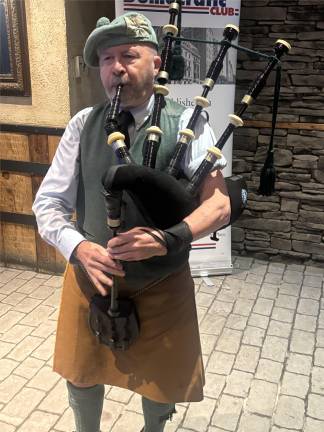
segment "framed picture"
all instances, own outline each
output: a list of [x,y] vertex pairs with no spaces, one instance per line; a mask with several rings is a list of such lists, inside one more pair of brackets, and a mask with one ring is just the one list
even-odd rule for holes
[[31,90],[28,51],[25,6],[24,0],[0,0],[0,50],[1,54],[0,59],[0,96],[31,96]]

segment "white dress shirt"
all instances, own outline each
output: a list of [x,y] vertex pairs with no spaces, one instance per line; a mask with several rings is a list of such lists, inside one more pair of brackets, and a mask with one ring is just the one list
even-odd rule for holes
[[[43,239],[58,249],[68,261],[73,251],[78,244],[85,239],[76,229],[71,219],[76,205],[79,171],[79,150],[80,136],[86,120],[92,109],[90,106],[78,112],[69,122],[59,144],[51,165],[38,191],[32,208],[36,216],[39,232]],[[189,147],[183,162],[182,167],[186,175],[189,179],[200,164],[206,153],[206,149],[215,145],[216,141],[215,136],[204,116],[200,115],[195,130],[196,137]],[[130,110],[136,123],[129,128],[130,142],[152,111],[154,102],[153,95],[150,100],[142,106]],[[180,117],[179,130],[186,128],[193,110],[191,108],[185,110]],[[221,169],[227,165],[224,157],[217,162],[216,168]]]

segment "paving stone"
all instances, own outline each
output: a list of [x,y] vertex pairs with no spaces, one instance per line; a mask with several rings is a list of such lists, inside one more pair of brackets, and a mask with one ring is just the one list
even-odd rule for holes
[[231,303],[218,300],[215,300],[210,308],[209,313],[218,315],[219,316],[227,317],[231,312],[233,308],[233,304]]
[[230,287],[232,288],[221,289],[218,293],[216,297],[217,300],[221,302],[229,303],[233,304],[236,299],[239,293],[240,289],[238,288]]
[[264,280],[264,274],[254,274],[250,272],[245,279],[246,283],[253,283],[261,285]]
[[216,314],[207,313],[204,318],[201,324],[200,329],[201,333],[211,334],[218,335],[220,334],[225,324],[226,319],[224,317],[215,315]]
[[235,330],[224,328],[223,332],[222,333],[217,342],[217,346],[216,347],[218,351],[220,351],[233,354],[237,353],[239,349],[242,336],[242,332]]
[[247,322],[247,318],[248,317],[235,314],[230,314],[227,319],[226,322],[226,327],[235,330],[244,330],[246,326]]
[[324,276],[324,272],[323,268],[314,266],[306,266],[305,271],[304,270],[305,275],[317,275]]
[[51,296],[55,291],[57,289],[54,287],[49,286],[41,285],[33,291],[30,295],[31,298],[35,298],[40,300],[44,300]]
[[321,310],[319,314],[318,321],[318,326],[320,329],[324,329],[324,310]]
[[17,344],[13,350],[7,355],[8,357],[18,361],[22,361],[23,360],[28,356],[42,343],[42,339],[30,336],[27,336],[27,337]]
[[284,282],[280,284],[279,289],[279,294],[284,295],[288,295],[298,297],[300,292],[301,287],[301,283],[297,284],[292,284]]
[[42,305],[40,305],[37,307],[31,312],[27,315],[25,317],[21,322],[21,324],[30,325],[35,327],[46,321],[53,312],[54,308]]
[[318,348],[315,350],[314,363],[317,367],[318,366],[324,367],[324,349],[322,348]]
[[200,337],[202,352],[205,355],[209,355],[213,351],[216,344],[217,338],[217,336],[206,334],[201,334]]
[[275,383],[279,383],[281,376],[283,367],[283,363],[277,362],[270,360],[260,358],[257,370],[255,377],[258,379]]
[[280,322],[282,321],[271,320],[267,332],[268,335],[281,337],[282,338],[288,338],[290,334],[291,330],[291,325],[290,323]]
[[249,316],[252,309],[253,308],[254,300],[244,299],[238,299],[235,303],[233,311],[234,314],[237,314],[245,316]]
[[12,372],[19,364],[19,363],[9,359],[0,359],[0,381],[1,381],[8,377]]
[[41,390],[48,391],[55,385],[60,378],[58,374],[54,373],[48,366],[45,366],[39,370],[33,378],[29,381],[28,386],[37,389]]
[[271,313],[273,306],[273,300],[262,298],[258,298],[254,306],[253,311],[253,312],[258,314],[263,315],[269,316]]
[[295,430],[297,429],[288,429],[275,426],[274,425],[271,429],[271,432],[299,432]]
[[263,283],[262,287],[259,293],[259,297],[271,299],[276,299],[278,294],[278,287],[279,286],[268,283]]
[[301,298],[298,305],[297,312],[301,314],[308,315],[317,316],[319,309],[319,302],[315,300]]
[[0,337],[1,340],[5,342],[13,343],[17,344],[33,331],[33,327],[24,326],[19,324],[16,325],[12,327]]
[[322,367],[313,367],[312,371],[311,382],[311,392],[316,393],[324,395],[324,368]]
[[7,355],[14,347],[15,345],[11,343],[1,342],[0,340],[0,359]]
[[118,418],[117,422],[115,422],[113,427],[110,432],[136,432],[140,431],[144,423],[143,418],[143,416],[136,413],[133,413],[128,411],[124,411],[123,415]]
[[16,324],[24,318],[25,316],[24,314],[19,312],[13,311],[12,312],[11,310],[6,313],[0,317],[0,328],[2,332],[6,332],[7,331]]
[[302,286],[302,288],[300,296],[304,298],[307,298],[315,300],[319,300],[321,296],[321,288],[317,288],[306,286]]
[[316,328],[317,318],[314,316],[296,314],[294,326],[294,328],[301,330],[312,332],[315,332]]
[[0,413],[0,420],[16,426],[18,426],[25,421],[32,411],[34,410],[45,395],[45,393],[41,391],[35,389],[27,388],[23,388],[5,407]]
[[265,334],[265,330],[257,327],[248,326],[245,330],[243,336],[242,343],[249,345],[257,346],[261,347],[263,342],[263,339]]
[[5,380],[0,383],[0,402],[6,403],[10,401],[21,389],[24,385],[25,385],[26,381],[25,379],[14,375],[9,375]]
[[15,374],[25,378],[30,379],[34,376],[35,376],[38,371],[43,367],[44,363],[44,361],[32,357],[28,357],[23,361],[22,361],[15,371]]
[[264,283],[273,284],[277,284],[281,283],[282,279],[282,274],[278,273],[267,273],[265,276]]
[[56,327],[57,327],[56,323],[52,321],[46,321],[38,326],[36,329],[33,328],[32,336],[40,337],[42,338],[46,338],[56,331]]
[[17,278],[22,279],[29,280],[33,278],[38,276],[38,273],[34,271],[26,270],[24,271],[23,271],[17,275]]
[[304,285],[312,287],[316,287],[321,288],[322,286],[323,280],[323,276],[309,275],[305,275],[304,280]]
[[308,332],[306,332],[298,330],[293,330],[290,345],[290,351],[295,352],[303,354],[308,354],[312,355],[314,350],[315,340],[314,335]]
[[20,312],[26,313],[26,314],[31,312],[33,310],[38,306],[40,305],[41,301],[42,300],[34,299],[28,297],[24,299],[21,302],[15,306],[14,310]]
[[294,318],[295,311],[293,310],[286,309],[277,307],[274,307],[272,313],[271,317],[276,320],[279,321],[290,323],[292,323]]
[[269,317],[252,313],[249,318],[249,320],[248,322],[250,326],[258,327],[262,329],[266,329],[268,327],[269,321]]
[[198,292],[196,296],[196,304],[199,306],[208,308],[210,306],[214,299],[214,296],[210,294],[199,292]]
[[[55,429],[51,430],[50,432],[58,431],[61,432],[70,432],[75,431],[75,424],[73,412],[71,408],[67,408],[64,413],[55,424]],[[111,415],[112,417],[112,414],[117,413],[117,419],[120,414],[120,411],[115,410]],[[106,400],[104,400],[104,408],[105,406]],[[102,416],[102,420],[103,420],[104,412],[103,412]],[[113,403],[116,404],[118,403]]]
[[205,431],[210,423],[210,414],[214,411],[216,404],[216,400],[208,398],[204,398],[204,400],[199,403],[199,409],[197,409],[197,405],[194,403],[190,403],[187,411],[184,418],[183,425],[186,428],[196,431]]
[[231,374],[227,378],[226,382],[226,386],[223,392],[234,396],[243,397],[243,398],[247,397],[252,379],[253,379],[253,374],[240,371],[236,370],[232,370]]
[[246,345],[242,345],[237,356],[235,363],[235,368],[242,371],[250,372],[254,373],[256,369],[260,354],[260,349],[257,347],[250,346]]
[[316,333],[316,347],[324,347],[324,330],[320,329],[318,329],[318,331]]
[[21,273],[20,271],[16,271],[12,269],[4,270],[0,273],[0,282],[5,284],[6,283],[13,279],[20,273]]
[[39,278],[34,278],[28,281],[29,282],[24,281],[24,283],[20,285],[19,289],[17,289],[18,292],[29,295],[34,291],[41,285],[44,283],[44,280]]
[[20,287],[25,284],[25,281],[23,280],[13,279],[11,280],[0,287],[0,293],[2,294],[11,295],[9,294],[16,292],[14,291],[19,291],[19,287]]
[[283,274],[283,271],[284,273],[286,267],[285,264],[279,263],[269,263],[268,268],[268,273],[272,273]]
[[262,357],[281,362],[283,362],[285,358],[288,346],[288,340],[274,336],[266,336],[263,346],[261,354]]
[[[211,421],[212,425],[231,431],[235,430],[238,422],[242,407],[243,403],[243,399],[238,398],[226,395],[223,395],[220,400],[218,407],[216,409]],[[199,432],[204,429],[198,429]]]
[[4,423],[0,421],[0,428],[1,432],[15,432],[16,428],[14,426]]
[[49,360],[49,359],[54,351],[55,339],[55,335],[53,335],[48,337],[45,341],[40,344],[37,349],[34,350],[32,356],[42,360]]
[[234,263],[234,267],[238,269],[242,269],[247,270],[245,269],[250,269],[251,266],[253,261],[253,258],[247,257],[236,257],[236,259]]
[[306,355],[289,352],[286,369],[291,372],[292,372],[305,375],[309,375],[311,371],[312,365],[312,357]]
[[228,354],[217,351],[214,351],[212,354],[208,363],[207,370],[208,372],[220,374],[227,375],[229,374],[233,365],[235,357],[233,354]]
[[203,308],[198,306],[196,307],[197,313],[198,323],[200,324],[204,318],[208,310],[207,308]]
[[250,412],[260,414],[260,415],[271,416],[273,412],[276,400],[277,390],[277,385],[269,382],[258,380],[252,380],[250,392],[246,405],[246,409]]
[[260,290],[260,285],[256,284],[247,284],[245,283],[241,290],[240,289],[239,296],[240,298],[251,299],[253,300],[257,298]]
[[304,277],[303,273],[298,271],[293,271],[289,269],[290,270],[286,270],[283,274],[283,280],[291,284],[297,284],[303,281],[303,277]]
[[240,421],[239,425],[238,432],[268,432],[270,428],[270,419],[253,414],[248,413],[244,413],[241,418]]
[[48,432],[58,419],[58,416],[44,412],[40,411],[34,411],[31,415],[22,426],[17,429],[17,432]]
[[275,302],[276,307],[278,307],[295,310],[297,305],[298,297],[290,296],[292,295],[279,294]]
[[126,389],[121,388],[117,387],[112,387],[108,395],[109,399],[126,404],[129,402],[132,396],[132,392]]
[[315,419],[320,420],[324,420],[324,412],[323,408],[324,404],[324,396],[311,393],[308,397],[307,411],[307,415]]
[[295,396],[303,399],[305,398],[309,388],[309,376],[301,375],[289,372],[285,372],[283,378],[281,389],[281,393],[287,395],[291,396]]
[[306,422],[304,432],[322,432],[324,429],[324,423],[323,421],[319,421],[308,417],[306,417]]
[[26,295],[21,293],[15,292],[12,293],[0,301],[2,301],[2,303],[8,304],[14,306],[16,305],[23,300],[26,296]]
[[213,373],[206,372],[206,383],[204,389],[204,395],[210,398],[217,399],[218,399],[225,386],[226,381],[226,377],[224,375],[220,375]]
[[290,396],[285,396],[283,395],[279,397],[278,403],[274,417],[274,422],[276,425],[291,429],[300,429],[303,427],[305,410],[305,406],[304,401],[298,398]]

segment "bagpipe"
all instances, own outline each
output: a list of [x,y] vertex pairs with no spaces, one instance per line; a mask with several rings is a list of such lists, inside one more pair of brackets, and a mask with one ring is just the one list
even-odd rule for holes
[[[264,71],[259,74],[250,87],[235,113],[229,115],[229,123],[215,145],[208,149],[205,157],[190,179],[183,179],[181,166],[189,145],[195,140],[195,127],[201,114],[210,104],[207,96],[217,82],[223,67],[223,62],[228,50],[234,46],[232,42],[237,38],[240,29],[231,23],[225,27],[219,50],[209,68],[203,84],[202,95],[194,97],[195,107],[186,128],[179,132],[179,138],[167,169],[163,171],[155,169],[156,160],[163,132],[160,128],[161,113],[169,91],[166,85],[173,76],[170,71],[177,68],[176,60],[172,55],[172,48],[174,41],[180,41],[178,24],[181,19],[181,0],[169,3],[169,23],[163,27],[164,44],[161,56],[161,66],[154,85],[154,106],[151,118],[151,125],[146,131],[144,146],[143,165],[135,164],[125,142],[125,135],[119,130],[118,121],[122,84],[118,85],[115,96],[111,102],[105,123],[105,130],[107,134],[107,144],[112,147],[119,163],[109,168],[102,178],[103,192],[105,198],[107,213],[107,225],[112,230],[113,236],[117,235],[121,222],[121,203],[125,192],[131,197],[134,203],[147,217],[147,226],[156,228],[166,236],[167,249],[181,248],[183,239],[190,244],[190,233],[183,231],[182,220],[199,206],[199,190],[204,180],[214,168],[216,163],[222,156],[222,150],[235,128],[243,126],[242,116],[263,89],[272,70],[279,65],[281,56],[289,52],[290,44],[283,40],[277,40],[274,45],[274,55],[270,57]],[[232,224],[242,213],[246,204],[247,188],[244,178],[240,176],[232,176],[225,179],[231,206],[231,217],[228,225]],[[117,289],[113,287],[110,296],[110,307],[108,313],[112,317],[121,316],[118,302]],[[117,339],[109,346],[125,350],[129,343],[123,342]],[[265,171],[272,171],[265,167]]]

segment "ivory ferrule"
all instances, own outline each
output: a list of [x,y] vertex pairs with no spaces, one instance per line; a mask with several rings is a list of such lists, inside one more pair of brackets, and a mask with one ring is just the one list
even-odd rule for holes
[[156,126],[152,126],[147,129],[146,128],[147,138],[150,142],[151,141],[159,142],[160,140],[161,135],[163,135],[163,131],[158,127]]
[[206,78],[203,83],[203,86],[207,87],[211,90],[212,90],[215,84],[215,81],[214,80],[210,78]]
[[201,108],[206,108],[210,106],[210,101],[208,99],[201,96],[195,96],[194,99],[196,103],[196,105],[203,107]]
[[291,49],[291,45],[286,41],[282,39],[278,39],[275,43],[275,45],[277,44],[281,44],[287,47],[288,51],[292,50]]
[[154,84],[153,89],[156,94],[162,94],[163,96],[167,96],[169,94],[169,90],[166,86],[158,84]]
[[236,127],[242,127],[244,124],[243,120],[238,116],[234,114],[229,114],[230,123],[234,125]]
[[112,219],[108,217],[107,220],[107,225],[111,228],[118,228],[120,225],[120,219]]
[[[118,147],[125,146],[125,142],[124,144],[125,139],[125,135],[120,132],[117,131],[110,134],[107,138],[107,143],[108,145],[112,145],[113,143],[118,142]],[[120,141],[122,141],[122,144],[120,144]]]
[[169,11],[173,10],[175,11],[179,11],[180,7],[179,3],[175,2],[173,2],[169,4]]
[[249,106],[250,105],[253,103],[253,97],[247,94],[245,95],[243,96],[245,97],[243,97],[241,102],[244,103]]
[[234,29],[238,34],[239,32],[239,27],[233,24],[228,24],[224,27],[226,28],[230,28]]
[[163,33],[166,35],[170,33],[171,33],[173,37],[176,37],[178,33],[178,29],[175,25],[169,24],[165,24],[167,25],[163,26]]
[[159,71],[158,76],[157,74],[157,79],[162,78],[160,79],[165,79],[167,82],[169,78],[169,73],[166,71]]
[[217,160],[222,158],[222,154],[221,150],[216,147],[212,147],[207,149],[207,154],[205,158],[206,161],[213,163],[215,163]]
[[195,136],[194,132],[190,129],[184,129],[179,131],[180,136],[179,140],[181,143],[188,144],[195,138]]

